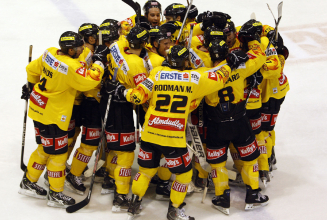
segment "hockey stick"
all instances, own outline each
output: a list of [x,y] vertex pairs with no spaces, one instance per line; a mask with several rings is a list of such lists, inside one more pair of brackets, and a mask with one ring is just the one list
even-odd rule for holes
[[135,11],[138,18],[138,19],[137,23],[140,24],[141,11],[141,7],[140,7],[139,3],[135,2],[132,0],[121,0],[124,2],[134,9],[134,11]]
[[139,120],[139,116],[140,112],[139,110],[140,106],[138,104],[136,107],[136,118],[137,116],[136,121],[137,126],[136,129],[136,137],[135,135],[136,144],[139,143],[139,122],[140,124]]
[[[24,163],[24,153],[25,141],[26,131],[27,113],[28,101],[27,99],[25,103],[24,118],[23,125],[22,142],[21,157],[21,161],[20,165],[21,169],[25,172],[25,171],[27,167]],[[32,53],[33,45],[30,45],[29,50],[29,56],[28,63],[30,63],[32,59]],[[29,90],[29,84],[27,80],[26,87],[27,85],[27,90]]]
[[193,2],[193,0],[190,1],[190,2],[184,18],[182,25],[177,38],[176,41],[175,45],[177,45],[179,42],[179,40],[183,30],[186,23],[187,17],[188,15]]
[[[96,156],[94,165],[92,177],[89,190],[88,195],[85,199],[80,202],[66,208],[66,212],[68,213],[72,213],[77,211],[81,209],[87,205],[90,201],[92,191],[95,178],[95,175],[96,169],[100,154],[100,150],[102,145],[103,136],[105,132],[105,129],[109,111],[112,97],[112,94],[110,94],[108,99],[107,106],[105,114],[104,121],[100,135],[100,141],[96,152]],[[114,72],[113,81],[114,83],[115,81],[117,76],[118,68],[120,67],[116,67]]]
[[270,40],[269,38],[269,43],[266,49],[265,53],[267,54],[268,51],[273,41],[274,38],[276,43],[278,40],[278,27],[282,17],[282,12],[283,2],[280,2],[278,5],[278,18],[277,22],[273,13],[268,4],[267,2],[267,4],[268,8],[273,16],[275,23],[275,30],[274,34]]
[[194,26],[194,24],[190,24],[191,29],[190,30],[189,36],[187,49],[190,50],[192,38]]
[[250,15],[250,18],[256,20],[256,16],[254,12]]

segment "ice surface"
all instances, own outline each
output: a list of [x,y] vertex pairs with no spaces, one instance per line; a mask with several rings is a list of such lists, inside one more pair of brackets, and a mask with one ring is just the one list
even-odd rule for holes
[[[327,55],[327,18],[326,14],[327,1],[317,0],[284,0],[283,15],[279,29],[290,52],[284,71],[290,82],[290,90],[282,107],[276,127],[276,150],[278,170],[274,171],[274,176],[268,188],[262,192],[270,196],[270,204],[262,209],[244,212],[245,189],[232,187],[230,216],[228,217],[211,207],[211,195],[207,195],[204,205],[200,203],[202,194],[196,194],[186,198],[186,213],[202,220],[219,219],[326,219],[324,207],[327,193],[326,184],[327,178],[325,169],[327,165],[326,158],[327,153],[326,116],[327,103],[325,99],[327,93],[325,72]],[[24,101],[20,99],[21,87],[26,81],[25,67],[27,66],[29,45],[33,44],[33,59],[37,58],[49,47],[58,47],[59,36],[65,31],[76,31],[82,23],[89,22],[99,24],[108,17],[121,20],[134,14],[133,10],[120,0],[99,0],[95,1],[77,0],[14,0],[8,1],[2,0],[0,4],[1,29],[0,34],[1,46],[0,55],[1,109],[0,120],[1,124],[0,189],[0,207],[1,219],[65,220],[78,219],[127,219],[127,214],[113,214],[111,210],[113,195],[100,195],[101,185],[95,184],[90,204],[79,212],[69,215],[64,210],[47,207],[46,202],[18,194],[19,186],[23,173],[20,169],[21,140],[24,108]],[[194,2],[200,12],[207,10],[223,11],[231,15],[236,25],[241,25],[249,19],[252,12],[255,12],[257,20],[273,26],[274,22],[265,2],[268,2],[276,17],[279,0],[261,1],[230,0],[226,1],[203,0]],[[165,219],[168,203],[154,200],[154,187],[149,189],[144,199],[142,215],[136,219]],[[24,161],[27,165],[30,154],[36,149],[32,121],[28,118]],[[163,9],[175,0],[161,0]],[[75,195],[65,191],[79,202],[84,196]],[[134,162],[133,175],[138,170]],[[45,188],[42,175],[39,182]],[[228,167],[233,166],[229,160]],[[142,6],[145,0],[139,1]]]

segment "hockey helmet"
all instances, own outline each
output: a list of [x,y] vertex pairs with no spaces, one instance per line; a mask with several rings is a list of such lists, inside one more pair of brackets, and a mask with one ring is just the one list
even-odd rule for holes
[[234,22],[233,22],[229,19],[227,19],[227,22],[225,28],[223,30],[224,33],[226,34],[230,32],[236,32],[236,31],[235,27]]
[[175,20],[177,19],[177,16],[181,16],[181,20],[182,22],[184,18],[186,13],[186,7],[183,5],[179,3],[174,3],[170,5],[165,9],[164,14],[164,16],[172,16],[174,21]]
[[240,29],[238,33],[238,37],[239,41],[243,43],[243,44],[247,44],[248,42],[254,40],[258,40],[260,43],[260,38],[263,28],[262,23],[253,19],[250,20],[244,24],[243,25]]
[[130,48],[135,49],[140,49],[142,44],[144,43],[148,43],[149,37],[149,33],[145,28],[141,27],[138,25],[137,25],[131,29],[126,38],[130,45]]
[[208,50],[210,54],[211,59],[214,63],[217,60],[222,60],[226,59],[227,55],[229,51],[229,50],[228,46],[224,40],[220,39],[216,39],[210,42]]
[[59,45],[61,49],[61,52],[68,54],[68,49],[71,49],[85,45],[84,44],[84,42],[82,36],[74,32],[70,31],[66,31],[60,36],[59,41]]
[[191,6],[190,10],[188,14],[188,18],[192,19],[196,18],[197,15],[198,17],[198,10],[196,6],[195,5],[191,5]]
[[170,39],[172,35],[171,32],[169,32],[164,28],[157,26],[153,27],[149,32],[150,40],[151,45],[155,46],[153,44],[154,41],[157,41],[159,45],[160,43],[160,41],[164,39]]
[[149,9],[154,8],[158,8],[161,14],[161,5],[158,1],[154,0],[150,0],[148,1],[147,1],[143,7],[143,11],[146,16],[149,12]]
[[99,28],[99,32],[101,29],[102,37],[103,41],[106,42],[110,43],[110,44],[114,41],[119,39],[119,35],[117,26],[114,26],[110,25],[108,26],[103,26]]
[[204,32],[204,36],[203,34],[204,40],[204,41],[203,45],[208,48],[210,42],[216,39],[221,39],[225,41],[227,37],[226,38],[226,34],[222,31],[224,30],[218,28],[214,26],[210,26],[212,27],[208,27]]
[[106,26],[117,26],[115,27],[119,28],[118,22],[119,23],[117,20],[113,19],[106,19],[101,23],[100,28]]
[[99,27],[95,24],[89,23],[85,23],[81,25],[78,31],[78,35],[79,34],[84,37],[84,41],[87,43],[89,43],[88,39],[91,35],[95,40],[97,39],[97,35]]
[[188,60],[189,56],[189,50],[186,48],[180,45],[175,45],[169,49],[168,56],[168,62],[170,67],[173,68],[180,68],[185,67],[185,61]]

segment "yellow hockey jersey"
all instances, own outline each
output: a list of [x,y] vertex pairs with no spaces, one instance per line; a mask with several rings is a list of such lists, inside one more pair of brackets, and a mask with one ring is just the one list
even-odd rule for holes
[[192,37],[190,52],[190,60],[192,68],[196,69],[200,67],[211,67],[212,65],[212,63],[209,52],[205,52],[199,49],[202,45],[203,47],[203,35],[199,35]]
[[165,58],[151,51],[147,50],[146,49],[146,54],[143,58],[144,67],[146,68],[148,73],[150,73],[154,68],[162,65],[162,63],[165,59]]
[[145,122],[142,129],[142,140],[163,146],[184,148],[186,143],[185,134],[185,129],[190,107],[192,100],[198,99],[223,87],[223,82],[228,76],[230,72],[229,65],[216,72],[212,71],[208,71],[208,68],[201,68],[195,71],[191,70],[180,71],[166,67],[158,67],[152,70],[149,77],[135,88],[127,91],[126,98],[129,102],[136,104],[141,104],[150,99],[150,105],[145,117]]
[[117,79],[121,84],[125,86],[126,89],[130,88],[134,88],[148,77],[148,72],[144,65],[144,60],[137,55],[128,53],[127,50],[129,49],[123,41],[118,41],[110,46],[109,65],[109,70],[112,75],[114,74],[114,68],[119,67],[117,74]]
[[104,68],[102,62],[95,62],[88,71],[77,59],[73,59],[66,55],[58,55],[59,49],[51,47],[44,52],[42,56],[28,64],[26,68],[27,74],[27,80],[32,83],[36,83],[30,96],[29,117],[36,121],[46,125],[55,124],[62,130],[67,131],[71,117],[76,91],[87,91],[97,86],[102,78],[104,72]]
[[[276,79],[280,78],[281,74],[281,64],[278,57],[276,49],[271,44],[269,50],[266,51],[266,47],[267,48],[269,43],[269,39],[266,37],[261,37],[261,44],[263,45],[263,49],[267,52],[266,55],[267,59],[266,61],[260,69],[260,71],[263,77],[263,79]],[[247,104],[246,109],[256,109],[261,108],[262,104],[261,99],[262,101],[261,93],[262,95],[262,91],[266,85],[265,83],[258,85],[258,88],[253,88],[252,92],[248,100]],[[248,88],[245,88],[244,93],[244,98],[246,98],[249,93]],[[246,79],[245,82],[246,84]]]
[[[218,105],[218,103],[230,102],[236,104],[244,100],[245,100],[244,95],[244,86],[245,88],[244,82],[245,78],[246,78],[254,73],[265,63],[266,59],[265,54],[261,45],[258,41],[252,41],[248,43],[251,50],[247,52],[250,59],[246,62],[242,64],[236,69],[232,70],[231,75],[230,73],[229,78],[224,85],[224,88],[205,97],[205,100],[207,104],[214,107]],[[216,68],[226,64],[226,61],[222,61]]]

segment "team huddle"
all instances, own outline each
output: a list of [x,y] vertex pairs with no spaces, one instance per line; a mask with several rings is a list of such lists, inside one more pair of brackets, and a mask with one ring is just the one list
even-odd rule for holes
[[[289,53],[276,29],[252,19],[237,28],[229,15],[223,12],[207,11],[199,14],[195,6],[176,3],[167,6],[163,12],[160,3],[155,0],[148,0],[143,7],[144,16],[138,13],[120,22],[114,19],[106,19],[99,25],[84,22],[77,31],[65,31],[59,38],[59,49],[51,46],[37,59],[29,63],[26,68],[28,83],[23,86],[22,99],[29,100],[28,116],[34,121],[37,148],[31,155],[21,183],[19,193],[41,199],[47,199],[47,206],[67,208],[75,205],[75,199],[63,193],[65,187],[76,194],[85,195],[86,188],[83,183],[89,170],[88,163],[95,150],[103,162],[95,171],[94,181],[102,183],[102,194],[114,193],[112,211],[126,213],[131,220],[142,211],[142,200],[150,184],[156,185],[156,199],[168,201],[167,220],[187,220],[196,219],[185,214],[185,197],[197,193],[213,193],[212,206],[228,216],[230,205],[230,185],[244,186],[246,190],[245,211],[267,205],[269,197],[260,193],[259,180],[266,188],[276,166],[274,129],[281,106],[289,89],[289,82],[283,71]],[[233,160],[236,177],[232,179],[226,167],[228,148]],[[132,165],[136,153],[139,167],[131,184]],[[49,187],[48,191],[36,184],[45,169],[44,180]],[[78,136],[81,136],[81,145],[73,151]],[[66,162],[72,153],[73,157],[71,165]],[[139,152],[134,151],[139,142]],[[131,187],[132,197],[128,196]]]

